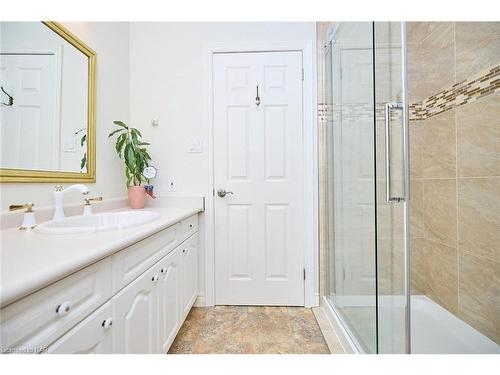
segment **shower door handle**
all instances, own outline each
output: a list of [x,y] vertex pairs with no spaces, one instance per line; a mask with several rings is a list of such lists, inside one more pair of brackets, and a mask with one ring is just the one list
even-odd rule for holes
[[391,155],[391,134],[390,130],[391,120],[391,114],[393,109],[403,110],[403,106],[402,103],[390,102],[385,104],[385,159],[386,199],[386,203],[396,203],[400,202],[405,199],[401,197],[391,197],[391,167],[390,163]]

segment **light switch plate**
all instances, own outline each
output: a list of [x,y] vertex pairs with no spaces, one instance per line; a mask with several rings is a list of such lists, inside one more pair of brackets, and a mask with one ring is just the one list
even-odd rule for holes
[[190,138],[188,144],[189,142],[188,149],[188,153],[202,153],[202,142],[200,138]]
[[70,137],[65,137],[64,140],[64,152],[67,153],[75,153],[76,151],[76,138],[72,136]]

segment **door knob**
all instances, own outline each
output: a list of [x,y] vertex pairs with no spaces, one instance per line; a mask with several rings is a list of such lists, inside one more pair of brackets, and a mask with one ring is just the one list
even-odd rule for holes
[[225,189],[221,189],[217,190],[217,195],[222,198],[226,196],[228,194],[234,194],[233,192],[224,190]]

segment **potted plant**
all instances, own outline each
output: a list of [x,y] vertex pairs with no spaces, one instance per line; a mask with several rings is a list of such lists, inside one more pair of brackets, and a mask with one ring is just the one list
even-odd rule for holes
[[112,122],[118,127],[107,136],[110,137],[117,135],[115,147],[119,157],[125,161],[125,173],[127,181],[128,197],[130,206],[135,209],[144,208],[146,192],[141,183],[147,181],[143,175],[143,171],[148,165],[151,158],[145,147],[150,144],[142,141],[142,136],[139,130],[128,126],[121,121]]

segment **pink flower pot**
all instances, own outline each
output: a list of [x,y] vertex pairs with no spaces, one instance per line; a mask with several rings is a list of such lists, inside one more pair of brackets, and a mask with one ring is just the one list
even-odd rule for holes
[[146,194],[144,186],[130,186],[128,189],[128,197],[129,203],[131,208],[136,209],[141,209],[145,207],[145,198]]

